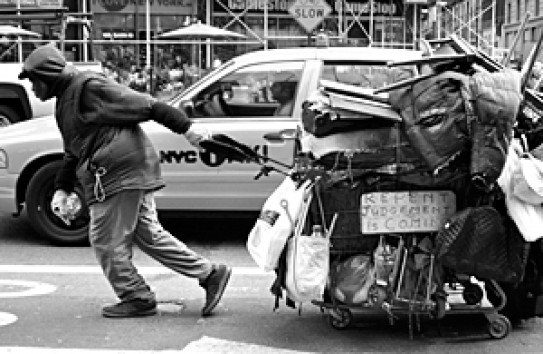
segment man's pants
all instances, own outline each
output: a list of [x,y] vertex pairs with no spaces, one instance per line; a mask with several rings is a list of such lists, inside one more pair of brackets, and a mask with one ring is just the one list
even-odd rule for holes
[[204,280],[210,273],[213,267],[210,261],[197,254],[163,228],[158,220],[153,193],[139,190],[128,190],[115,194],[104,201],[95,203],[90,206],[90,221],[89,238],[98,260],[116,295],[123,301],[128,301],[134,299],[154,299],[155,295],[132,263],[133,243],[137,244],[141,250],[156,260],[174,271],[187,276]]

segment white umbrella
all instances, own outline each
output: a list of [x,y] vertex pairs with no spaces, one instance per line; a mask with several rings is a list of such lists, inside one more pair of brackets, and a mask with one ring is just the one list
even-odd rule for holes
[[242,34],[224,29],[219,28],[204,24],[199,21],[191,25],[157,35],[162,38],[193,39],[206,39],[210,38],[215,39],[225,38],[242,39],[247,37]]
[[37,37],[41,37],[41,34],[38,33],[13,26],[7,25],[0,25],[0,36],[6,36],[10,35],[15,36],[22,36]]
[[[204,24],[199,21],[184,27],[174,30],[157,35],[157,37],[166,39],[168,38],[201,40],[206,39],[241,39],[248,38],[243,34]],[[201,43],[200,43],[198,56],[199,62],[199,73],[201,68]]]

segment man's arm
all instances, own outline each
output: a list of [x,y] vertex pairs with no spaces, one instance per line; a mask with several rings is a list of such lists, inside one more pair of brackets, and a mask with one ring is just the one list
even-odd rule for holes
[[56,190],[62,190],[70,194],[74,189],[74,181],[76,181],[76,170],[78,162],[78,158],[74,155],[69,152],[65,152],[63,160],[63,165],[57,173],[54,184]]
[[85,86],[80,101],[81,111],[85,122],[91,124],[116,125],[130,125],[137,124],[144,121],[153,120],[163,125],[178,134],[185,134],[191,126],[191,122],[185,113],[164,103],[156,101],[152,96],[135,91],[121,84],[96,80],[90,80]]

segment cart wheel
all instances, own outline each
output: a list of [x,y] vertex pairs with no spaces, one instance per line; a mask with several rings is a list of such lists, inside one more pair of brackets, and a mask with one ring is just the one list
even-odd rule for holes
[[482,298],[483,300],[484,293],[480,286],[476,284],[468,283],[464,285],[464,289],[462,295],[465,302],[469,305],[475,305],[481,302]]
[[352,321],[353,317],[352,312],[348,309],[336,308],[330,310],[330,314],[329,321],[332,327],[336,329],[344,329],[348,327]]
[[438,297],[437,297],[435,301],[435,306],[431,312],[432,317],[435,319],[439,320],[446,316],[446,298]]
[[511,330],[512,326],[509,320],[505,315],[497,314],[494,318],[490,319],[488,326],[488,332],[492,338],[496,339],[500,339],[504,338],[508,335]]

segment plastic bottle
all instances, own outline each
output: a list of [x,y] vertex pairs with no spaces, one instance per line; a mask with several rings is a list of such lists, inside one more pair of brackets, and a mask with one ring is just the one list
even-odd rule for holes
[[376,249],[374,254],[374,258],[376,278],[376,284],[380,286],[387,286],[389,282],[389,277],[393,269],[394,265],[394,261],[392,251],[389,245],[384,245],[382,242]]
[[323,238],[325,237],[322,225],[313,225],[313,228],[312,237]]

